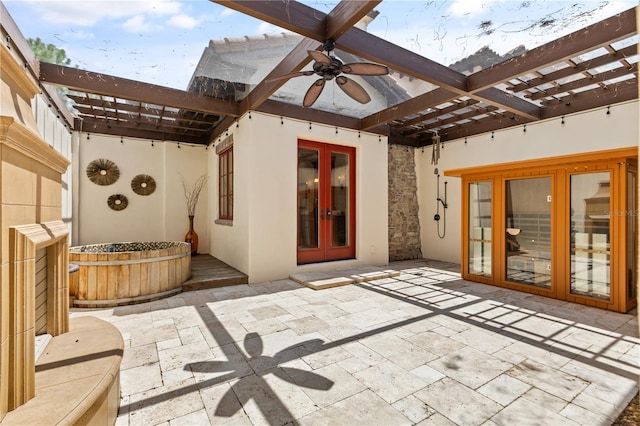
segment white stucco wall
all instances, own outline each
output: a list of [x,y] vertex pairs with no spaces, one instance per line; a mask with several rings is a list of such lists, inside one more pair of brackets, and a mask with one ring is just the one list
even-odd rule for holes
[[[445,170],[451,169],[493,164],[605,150],[618,148],[638,146],[638,101],[611,106],[609,115],[606,108],[565,116],[563,125],[560,117],[540,122],[527,124],[525,133],[522,126],[495,132],[492,139],[492,133],[469,137],[466,144],[464,138],[446,142],[437,166],[431,165],[431,147],[415,151],[421,226],[422,253],[425,258],[456,262],[460,262],[461,248],[461,178],[443,176]],[[433,217],[436,212],[437,179],[433,169],[439,168],[441,197],[443,197],[444,181],[448,182],[447,188],[446,233],[443,239],[438,238],[437,224]],[[443,216],[443,210],[440,206],[440,215]],[[440,228],[442,233],[443,225],[441,220]]]
[[[74,174],[74,227],[76,231],[71,245],[81,245],[111,242],[144,241],[183,241],[188,228],[188,220],[182,180],[189,186],[200,176],[207,173],[207,152],[204,146],[194,146],[169,142],[154,141],[153,147],[150,140],[127,138],[76,132],[74,144],[77,148],[74,153],[74,163],[78,171]],[[88,163],[99,158],[109,159],[119,167],[120,178],[110,186],[99,186],[90,181],[85,173]],[[206,190],[201,195],[195,217],[195,229],[199,236],[199,253],[209,253],[208,204]],[[131,181],[138,173],[153,176],[157,186],[155,192],[147,196],[137,195],[131,188]],[[108,197],[114,194],[124,194],[128,200],[127,208],[120,211],[111,210],[107,204]]]
[[[382,265],[388,263],[388,216],[387,141],[375,135],[343,129],[322,125],[305,122],[284,118],[282,125],[280,117],[252,112],[251,117],[247,114],[238,121],[238,126],[233,125],[228,129],[234,140],[234,218],[232,226],[213,224],[211,229],[212,255],[248,274],[252,283],[284,278],[295,272],[333,268],[359,263]],[[296,199],[297,183],[297,143],[299,139],[356,147],[357,191],[356,260],[298,266],[296,261],[297,229]],[[209,169],[216,171],[210,173],[215,182],[210,189],[210,206],[213,218],[217,218],[217,155],[210,149]]]

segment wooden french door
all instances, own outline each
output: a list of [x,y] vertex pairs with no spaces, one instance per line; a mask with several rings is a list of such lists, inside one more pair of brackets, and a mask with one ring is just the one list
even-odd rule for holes
[[297,207],[298,216],[297,231],[297,262],[301,264],[355,258],[355,148],[300,140],[298,144],[298,174]]
[[626,313],[637,305],[637,248],[638,244],[637,147],[468,169],[445,171],[448,176],[462,176],[463,228],[462,273],[463,279],[501,286],[531,293]]

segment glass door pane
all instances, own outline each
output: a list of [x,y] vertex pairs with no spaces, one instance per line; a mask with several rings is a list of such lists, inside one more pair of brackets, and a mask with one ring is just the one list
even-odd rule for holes
[[552,182],[550,177],[518,179],[506,181],[505,244],[506,266],[506,277],[508,281],[546,288],[551,288],[551,186]]
[[605,172],[571,175],[571,199],[570,231],[571,271],[571,293],[589,296],[607,300],[610,298],[610,172]]
[[228,183],[228,168],[227,170],[228,162],[226,156],[220,156],[219,162],[220,170],[220,181],[219,186],[220,196],[219,215],[221,218],[225,218],[229,217],[228,205],[227,200],[229,196],[228,191],[229,184]]
[[491,237],[492,205],[492,197],[491,199],[492,186],[491,182],[473,182],[469,184],[469,191],[468,200],[469,204],[468,211],[469,220],[468,227],[469,231],[468,254],[468,274],[491,277],[491,252],[492,248]]
[[318,235],[319,169],[319,151],[305,148],[299,148],[298,153],[298,248],[304,249],[317,248],[319,240]]
[[349,155],[344,153],[331,152],[331,206],[330,210],[331,242],[331,247],[343,247],[349,244],[348,238],[349,214],[349,192],[350,188],[349,175]]

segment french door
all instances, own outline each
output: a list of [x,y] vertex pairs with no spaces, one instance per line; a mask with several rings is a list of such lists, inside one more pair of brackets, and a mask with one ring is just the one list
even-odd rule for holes
[[297,260],[299,264],[354,258],[355,254],[355,148],[300,140],[298,145],[297,234]]
[[462,274],[465,279],[626,313],[637,305],[637,250],[638,242],[637,221],[638,211],[637,188],[637,147],[520,162],[504,165],[447,171],[446,174],[463,177],[463,216]]

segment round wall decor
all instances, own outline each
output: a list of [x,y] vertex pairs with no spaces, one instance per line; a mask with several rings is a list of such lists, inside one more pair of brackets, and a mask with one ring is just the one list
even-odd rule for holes
[[110,185],[117,181],[120,175],[119,169],[113,161],[106,159],[98,159],[93,161],[87,166],[86,173],[89,179],[95,184],[103,186]]
[[122,194],[114,194],[109,197],[107,201],[108,206],[112,209],[116,211],[120,211],[125,209],[128,205],[128,200],[126,196]]
[[134,177],[131,182],[131,188],[136,194],[145,196],[151,194],[155,191],[156,187],[156,183],[153,177],[145,174],[141,174]]

